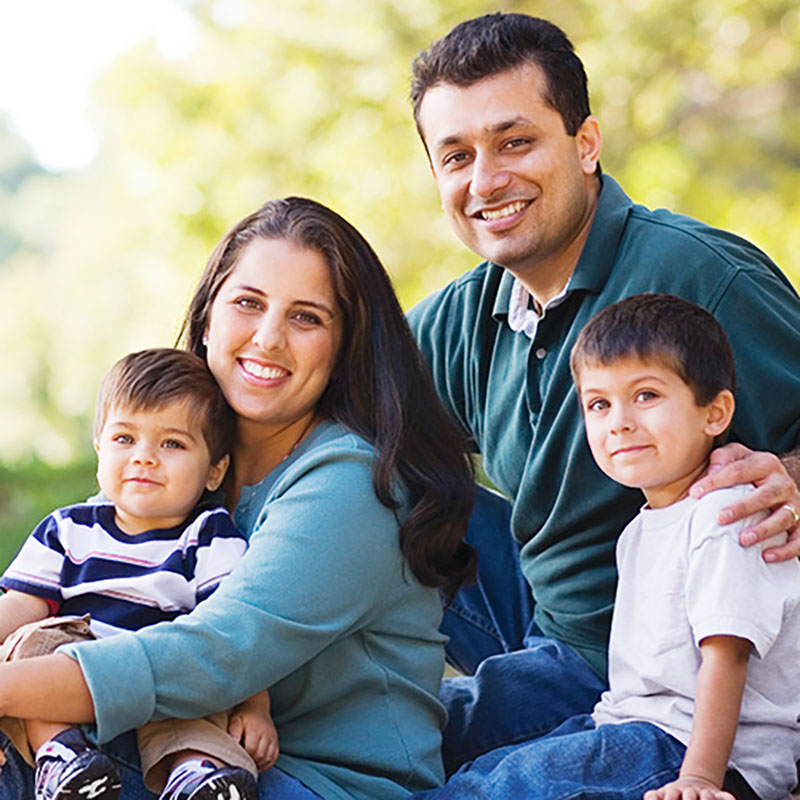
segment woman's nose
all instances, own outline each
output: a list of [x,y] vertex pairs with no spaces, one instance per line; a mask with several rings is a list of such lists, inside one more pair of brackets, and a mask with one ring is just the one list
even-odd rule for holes
[[284,347],[285,341],[285,332],[283,322],[276,314],[266,313],[260,320],[253,332],[252,340],[260,349],[266,352]]

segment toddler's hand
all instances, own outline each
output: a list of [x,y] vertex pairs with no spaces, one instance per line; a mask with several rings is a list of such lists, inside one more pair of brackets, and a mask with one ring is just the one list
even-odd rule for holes
[[647,791],[644,795],[643,800],[737,800],[732,795],[718,787],[709,781],[699,777],[688,776],[671,782],[656,790]]
[[250,709],[245,702],[236,708],[231,716],[228,727],[229,734],[241,744],[255,762],[259,772],[274,766],[279,754],[278,739],[277,731],[270,716],[263,714],[260,710]]

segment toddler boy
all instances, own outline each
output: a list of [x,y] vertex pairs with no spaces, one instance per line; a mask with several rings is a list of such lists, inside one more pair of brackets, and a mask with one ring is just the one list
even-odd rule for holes
[[[98,398],[94,432],[98,463],[98,484],[107,501],[57,509],[35,528],[0,581],[6,592],[0,599],[0,656],[7,660],[46,654],[67,642],[105,636],[176,618],[209,596],[242,556],[247,544],[224,509],[209,496],[222,482],[229,463],[236,418],[203,361],[189,352],[164,348],[133,353],[118,361],[103,381]],[[172,720],[150,723],[137,732],[145,782],[151,791],[162,791],[161,800],[257,800],[256,769],[269,767],[277,757],[277,736],[269,715],[269,694],[263,691],[229,712],[198,720]],[[36,766],[36,800],[79,798],[114,800],[120,795],[120,780],[112,760],[86,740],[79,728],[65,724],[4,719],[0,725],[26,760]],[[243,736],[246,751],[228,732],[229,727]]]

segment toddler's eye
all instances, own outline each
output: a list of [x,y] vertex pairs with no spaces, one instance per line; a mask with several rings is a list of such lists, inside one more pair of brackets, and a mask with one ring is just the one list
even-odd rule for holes
[[181,441],[169,439],[164,442],[162,446],[166,449],[185,449],[184,445]]
[[117,434],[112,437],[113,442],[125,445],[130,445],[134,443],[133,437],[129,434]]

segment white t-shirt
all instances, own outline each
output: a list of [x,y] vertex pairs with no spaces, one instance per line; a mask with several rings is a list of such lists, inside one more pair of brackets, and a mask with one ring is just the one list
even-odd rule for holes
[[643,509],[621,534],[616,553],[619,580],[610,637],[609,685],[592,713],[597,725],[638,720],[651,722],[687,745],[690,737],[697,675],[701,663],[699,641],[715,633],[748,639],[752,644],[739,724],[730,761],[763,800],[786,798],[796,783],[795,763],[800,756],[800,565],[797,559],[769,565],[760,557],[765,545],[743,548],[738,543],[738,533],[754,520],[721,526],[716,523],[718,511],[748,493],[750,485],[712,492],[699,500],[688,498],[663,509]]

